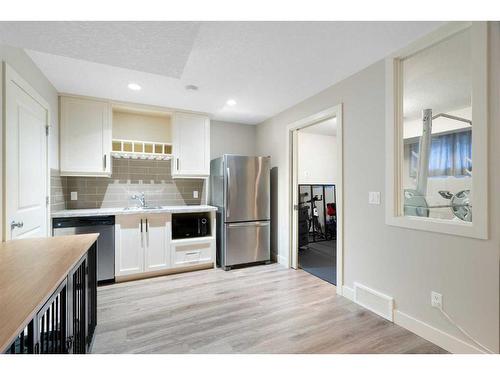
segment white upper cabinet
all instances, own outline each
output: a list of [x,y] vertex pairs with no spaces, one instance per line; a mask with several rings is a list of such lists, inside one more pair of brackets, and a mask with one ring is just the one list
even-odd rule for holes
[[172,177],[177,178],[199,178],[208,177],[210,173],[210,121],[208,117],[201,115],[177,112],[173,116],[173,142]]
[[109,177],[111,173],[112,114],[111,104],[109,102],[72,97],[61,97],[60,102],[60,172],[62,176],[84,176]]

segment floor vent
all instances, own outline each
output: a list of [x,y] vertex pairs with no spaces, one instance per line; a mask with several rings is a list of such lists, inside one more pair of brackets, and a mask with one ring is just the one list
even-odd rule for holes
[[354,283],[355,302],[364,307],[383,317],[388,320],[393,321],[393,317],[394,299],[391,297],[369,288],[365,286],[358,283]]

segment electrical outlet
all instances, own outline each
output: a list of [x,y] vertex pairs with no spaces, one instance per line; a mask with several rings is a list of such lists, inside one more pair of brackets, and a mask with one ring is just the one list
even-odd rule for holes
[[434,307],[438,308],[442,308],[442,294],[432,291],[431,294],[431,305]]
[[78,195],[77,192],[71,192],[70,195],[71,200],[74,201],[78,199]]
[[193,191],[193,198],[198,198],[199,194],[198,195],[198,191]]

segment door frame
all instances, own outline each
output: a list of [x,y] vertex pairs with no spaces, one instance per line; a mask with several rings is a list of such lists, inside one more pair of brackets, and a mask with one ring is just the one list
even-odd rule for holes
[[[50,107],[47,101],[5,61],[2,64],[2,84],[3,98],[2,103],[3,111],[1,140],[0,144],[1,150],[1,158],[2,172],[1,177],[2,181],[1,186],[1,203],[0,207],[1,211],[1,219],[0,226],[2,233],[2,241],[6,241],[9,229],[5,201],[6,197],[6,193],[5,189],[6,185],[6,149],[5,145],[6,137],[6,121],[7,117],[6,113],[7,103],[7,86],[9,81],[11,81],[24,91],[43,107],[46,113],[46,117],[45,124],[46,128],[50,129]],[[49,236],[51,227],[50,216],[50,185],[49,138],[46,134],[45,141],[46,167],[45,182],[45,196],[49,198],[46,204],[46,235]]]
[[287,166],[286,170],[289,189],[287,189],[286,206],[289,213],[288,218],[292,218],[289,222],[289,268],[298,269],[298,210],[294,209],[298,202],[298,148],[297,131],[304,128],[334,117],[337,119],[337,176],[336,191],[337,225],[337,244],[336,248],[337,262],[336,290],[337,294],[342,295],[343,277],[343,269],[344,231],[343,233],[344,223],[343,194],[344,193],[343,176],[343,122],[342,103],[339,104],[292,123],[287,126],[286,134],[287,160]]

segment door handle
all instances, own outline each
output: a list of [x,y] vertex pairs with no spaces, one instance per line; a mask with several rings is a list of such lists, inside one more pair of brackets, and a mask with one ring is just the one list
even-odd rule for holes
[[230,193],[230,168],[228,167],[226,169],[227,173],[227,177],[226,196],[226,205],[225,203],[226,210],[227,212],[226,217],[230,217],[230,210],[229,206],[230,196],[229,191]]
[[233,227],[261,227],[270,225],[270,222],[268,221],[264,221],[262,222],[246,222],[238,223],[228,224],[228,227],[232,228]]
[[148,233],[148,220],[146,217],[145,221],[146,221],[145,227],[146,225],[146,233]]
[[104,154],[103,160],[104,164],[104,170],[106,170],[107,164],[107,154]]
[[141,219],[140,224],[140,230],[142,234],[143,232],[143,219]]
[[176,158],[176,168],[178,172],[179,169],[179,158]]
[[11,221],[10,226],[12,231],[15,228],[23,228],[24,223],[22,221],[18,222],[14,221]]

